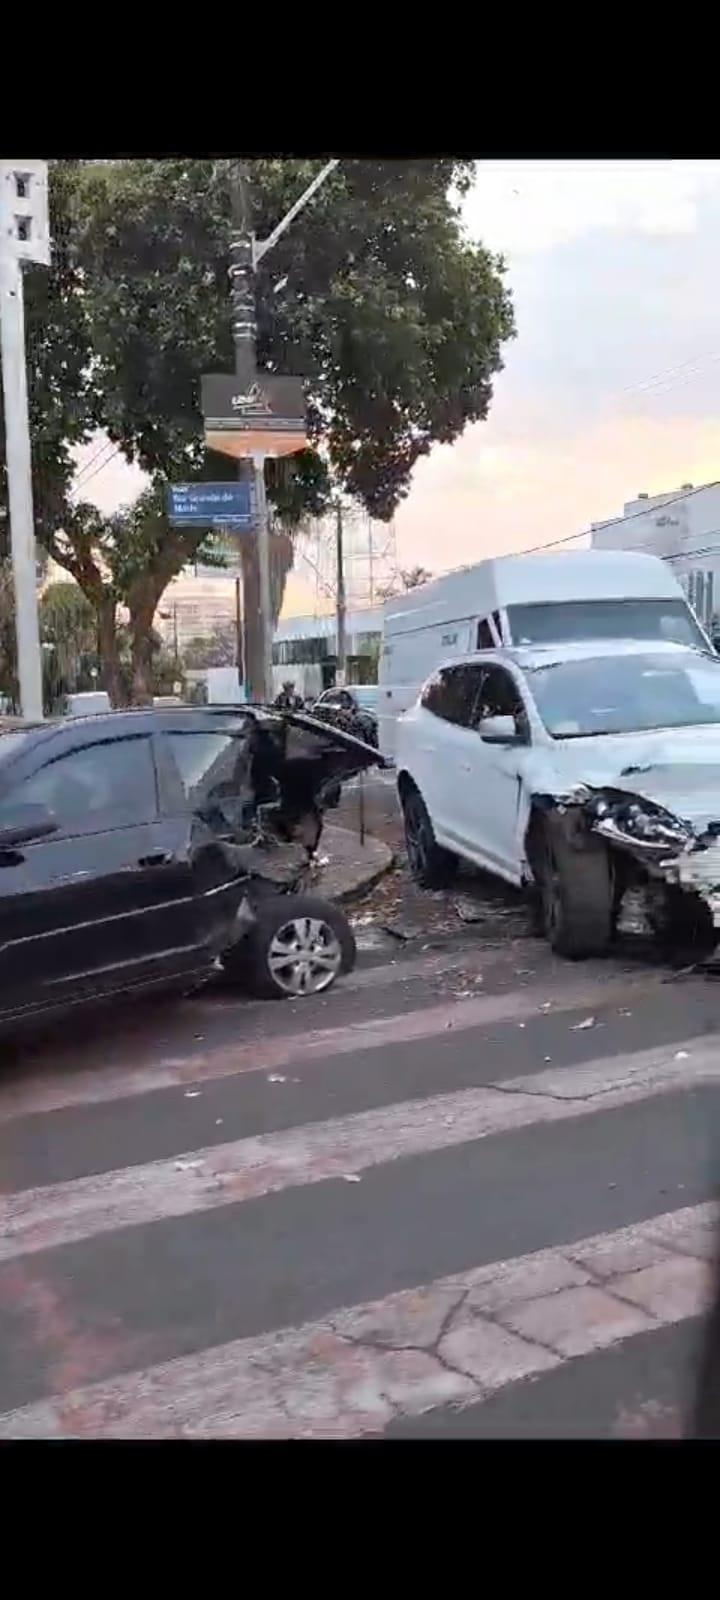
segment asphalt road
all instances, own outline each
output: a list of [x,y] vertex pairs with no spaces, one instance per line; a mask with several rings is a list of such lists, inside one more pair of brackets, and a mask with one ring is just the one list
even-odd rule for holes
[[[686,1432],[715,1243],[715,1193],[720,1142],[720,985],[710,977],[681,978],[631,955],[572,966],[553,959],[542,943],[510,928],[502,939],[456,919],[442,937],[368,938],[357,972],[325,999],[281,1004],[245,1003],[228,988],[95,1017],[6,1049],[0,1088],[0,1437],[677,1437]],[[378,933],[359,907],[360,934]]]

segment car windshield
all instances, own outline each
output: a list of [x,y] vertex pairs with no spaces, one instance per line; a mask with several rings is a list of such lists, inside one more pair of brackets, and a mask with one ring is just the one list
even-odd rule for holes
[[687,658],[639,653],[596,657],[535,668],[530,675],[530,684],[541,718],[552,737],[558,739],[720,723],[720,662],[707,655]]
[[706,649],[706,643],[686,603],[680,599],[661,599],[593,600],[576,602],[544,603],[510,606],[507,612],[513,644],[517,645],[580,641],[604,638],[617,638],[671,642]]

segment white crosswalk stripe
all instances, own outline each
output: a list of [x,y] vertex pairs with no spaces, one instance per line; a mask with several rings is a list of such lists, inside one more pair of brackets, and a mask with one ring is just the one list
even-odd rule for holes
[[[527,1251],[528,1237],[510,1242],[517,1252],[495,1262],[473,1252],[477,1265],[398,1288],[402,1273],[380,1294],[318,1305],[249,1335],[217,1338],[188,1353],[129,1361],[103,1352],[97,1381],[71,1361],[52,1364],[27,1403],[1,1402],[0,1437],[351,1437],[381,1434],[391,1423],[442,1409],[475,1407],[505,1389],[698,1316],[707,1302],[719,1215],[713,1201],[663,1211],[650,1196],[658,1215],[591,1233],[579,1225],[577,1238]],[[212,1144],[178,1148],[172,1155],[0,1194],[0,1341],[6,1295],[11,1330],[18,1300],[29,1295],[38,1317],[64,1338],[71,1321],[58,1286],[74,1283],[75,1268],[65,1252],[102,1249],[122,1233],[137,1271],[152,1271],[142,1234],[201,1216],[236,1216],[239,1231],[255,1206],[287,1194],[286,1230],[292,1238],[294,1196],[322,1183],[371,1182],[401,1162],[412,1185],[413,1164],[443,1152],[460,1161],[462,1149],[564,1124],[568,1141],[600,1113],[652,1109],[720,1084],[718,1037],[707,1032],[673,1043],[505,1076],[465,1089],[446,1088],[438,1067],[436,1092],[387,1103]],[[53,1119],[94,1104],[111,1118],[115,1107],[158,1088],[231,1079],[355,1052],[388,1051],[391,1087],[393,1043],[440,1038],[448,1024],[448,1003],[358,1025],[209,1051],[202,1063],[161,1059],[155,1080],[149,1066],[113,1067],[93,1085],[85,1072],[0,1085],[0,1120],[12,1141],[13,1125],[34,1117],[52,1134]],[[569,977],[563,995],[544,1001],[541,987],[477,998],[452,1007],[452,1025],[465,1034],[499,1024],[536,1027],[547,1008],[613,1007],[631,991],[652,1005],[653,978],[637,983],[625,975],[620,981]],[[611,1221],[634,1214],[614,1209]],[[142,1303],[142,1281],[133,1296]]]
[[0,1438],[103,1437],[343,1437],[380,1432],[397,1413],[416,1415],[442,1404],[467,1405],[508,1384],[550,1370],[566,1360],[697,1314],[707,1299],[709,1283],[707,1257],[715,1241],[716,1207],[705,1205],[659,1216],[644,1224],[580,1240],[565,1250],[547,1250],[457,1275],[365,1305],[349,1308],[315,1323],[257,1338],[237,1341],[115,1380],[112,1384],[96,1384],[0,1416]]
[[608,1109],[707,1083],[720,1083],[720,1051],[704,1037],[686,1041],[682,1047],[664,1046],[633,1055],[629,1060],[617,1056],[579,1066],[497,1081],[490,1086],[412,1100],[353,1115],[191,1151],[173,1157],[0,1198],[0,1261],[121,1228],[220,1207],[293,1187],[353,1176],[377,1165],[527,1127],[591,1115],[600,1107]]

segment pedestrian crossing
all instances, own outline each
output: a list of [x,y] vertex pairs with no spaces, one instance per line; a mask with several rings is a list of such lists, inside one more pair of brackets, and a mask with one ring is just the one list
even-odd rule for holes
[[[241,1008],[235,1038],[189,1057],[168,1053],[96,1072],[31,1070],[0,1083],[0,1437],[361,1438],[381,1435],[399,1421],[453,1415],[557,1372],[700,1317],[710,1295],[718,1215],[713,1195],[715,1132],[720,1133],[720,991],[698,982],[669,998],[657,973],[553,971],[549,981],[408,1007],[395,971],[386,983],[386,1015],[345,1024],[343,995],[301,1032],[290,1018],[283,1033],[244,1038]],[[682,1004],[687,1013],[662,1042],[645,1043]]]

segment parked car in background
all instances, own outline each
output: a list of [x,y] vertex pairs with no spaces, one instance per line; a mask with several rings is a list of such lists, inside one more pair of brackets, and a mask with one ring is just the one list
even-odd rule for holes
[[689,920],[715,942],[720,928],[720,660],[714,655],[676,644],[614,641],[489,651],[444,665],[428,679],[415,706],[398,721],[397,778],[411,869],[422,886],[439,885],[461,857],[518,885],[535,886],[545,932],[554,950],[573,958],[604,952],[617,931],[670,934]]
[[234,708],[165,708],[26,724],[0,723],[0,1022],[6,1024],[153,987],[194,985],[220,966],[256,994],[301,996],[328,988],[354,961],[354,940],[343,911],[309,891],[311,859],[321,835],[323,813],[344,779],[381,760],[375,751],[340,731],[299,715]]
[[312,715],[351,734],[376,748],[378,744],[378,732],[377,713],[372,704],[372,695],[368,696],[367,692],[377,687],[355,685],[348,687],[327,689],[312,705]]
[[111,703],[108,693],[104,689],[66,694],[64,708],[65,714],[71,716],[83,716],[111,712]]

